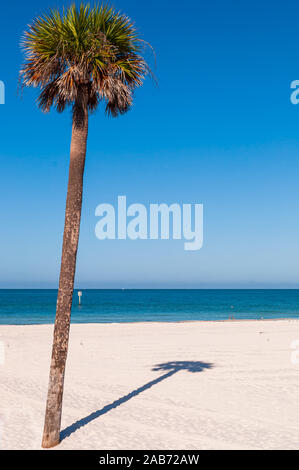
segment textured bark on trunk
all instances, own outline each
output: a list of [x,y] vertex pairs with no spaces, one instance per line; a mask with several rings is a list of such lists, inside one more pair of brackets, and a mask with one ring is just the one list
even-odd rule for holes
[[42,447],[47,448],[57,445],[60,441],[60,432],[65,368],[67,356],[73,291],[80,223],[82,202],[83,180],[88,129],[88,115],[87,104],[88,96],[87,87],[83,85],[79,90],[73,113],[73,120],[68,184],[61,265],[54,332],[47,402],[46,408]]

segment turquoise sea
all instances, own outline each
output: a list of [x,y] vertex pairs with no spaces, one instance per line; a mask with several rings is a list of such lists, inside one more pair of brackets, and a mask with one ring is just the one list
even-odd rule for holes
[[[277,289],[224,289],[184,289],[180,290],[170,289],[159,290],[155,289],[101,290],[87,289],[82,291],[82,305],[78,304],[78,290],[74,291],[72,314],[72,322],[78,323],[157,321],[218,320],[228,319],[232,314],[235,319],[286,318],[299,318],[299,290]],[[2,289],[0,293],[0,324],[48,324],[54,322],[57,290],[28,289],[24,290]]]

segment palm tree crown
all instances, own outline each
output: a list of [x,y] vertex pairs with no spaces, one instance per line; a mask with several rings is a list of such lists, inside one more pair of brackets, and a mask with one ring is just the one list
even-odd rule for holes
[[96,6],[92,8],[82,4],[78,8],[74,5],[61,13],[57,10],[51,10],[49,14],[37,18],[24,34],[22,43],[26,54],[26,58],[21,73],[22,84],[28,86],[41,87],[41,92],[38,98],[38,104],[43,111],[48,112],[53,105],[59,112],[63,111],[67,105],[74,105],[81,87],[87,88],[88,92],[87,110],[94,111],[102,99],[106,104],[106,111],[113,116],[125,113],[130,107],[132,103],[132,93],[134,89],[142,84],[143,80],[149,69],[145,60],[141,54],[144,43],[139,37],[130,19],[107,5]]

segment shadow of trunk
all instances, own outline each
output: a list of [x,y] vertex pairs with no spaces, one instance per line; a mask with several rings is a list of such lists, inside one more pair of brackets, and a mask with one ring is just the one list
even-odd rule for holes
[[193,373],[201,372],[206,369],[211,369],[214,364],[198,361],[173,361],[156,365],[152,370],[155,371],[168,371],[163,375],[134,390],[128,394],[96,411],[85,417],[77,421],[60,432],[60,437],[61,441],[92,421],[103,415],[133,398],[157,384],[170,377],[179,371],[184,370]]
[[113,409],[116,408],[136,396],[162,381],[178,372],[179,369],[175,369],[157,378],[134,390],[128,394],[111,403],[83,418],[77,421],[63,430],[61,431],[60,438],[61,441],[75,432],[82,427]]

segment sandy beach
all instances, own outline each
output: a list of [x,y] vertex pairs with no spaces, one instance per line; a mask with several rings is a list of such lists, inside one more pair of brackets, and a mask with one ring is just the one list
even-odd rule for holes
[[[291,343],[299,337],[299,320],[163,323],[99,324],[73,324],[71,328],[70,345],[65,384],[62,424],[62,441],[56,449],[294,449],[299,448],[299,415],[298,411],[299,365],[291,362]],[[28,326],[0,326],[0,340],[4,346],[5,356],[0,367],[1,378],[0,393],[0,449],[40,449],[47,387],[53,327],[49,325]]]

